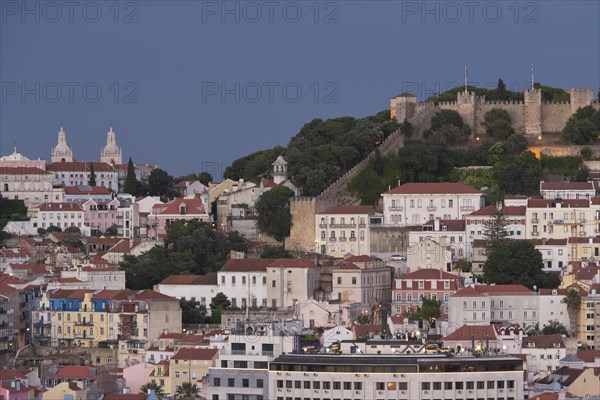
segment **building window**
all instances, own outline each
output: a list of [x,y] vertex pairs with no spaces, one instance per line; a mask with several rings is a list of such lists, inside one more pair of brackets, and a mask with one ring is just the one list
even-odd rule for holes
[[222,384],[221,383],[220,378],[214,378],[213,382],[213,386],[218,387]]

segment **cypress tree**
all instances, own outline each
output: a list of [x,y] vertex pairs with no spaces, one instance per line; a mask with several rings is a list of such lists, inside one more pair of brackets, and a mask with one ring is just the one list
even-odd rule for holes
[[134,196],[137,194],[137,186],[138,186],[133,162],[130,156],[128,163],[128,166],[126,178],[124,183],[124,187],[123,191],[130,194]]
[[92,161],[90,168],[90,175],[88,183],[89,186],[96,186],[96,176],[94,168],[94,164]]

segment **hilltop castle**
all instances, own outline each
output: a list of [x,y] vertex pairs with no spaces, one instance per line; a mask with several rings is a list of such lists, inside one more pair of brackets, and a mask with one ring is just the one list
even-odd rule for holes
[[569,92],[570,96],[570,102],[543,102],[541,89],[529,89],[524,92],[524,101],[486,101],[485,96],[478,96],[473,92],[459,92],[455,102],[443,102],[436,104],[429,102],[418,103],[415,95],[408,93],[404,93],[391,99],[390,104],[391,117],[399,121],[410,120],[417,114],[422,113],[432,114],[441,110],[453,110],[459,113],[465,122],[472,130],[475,135],[481,134],[486,131],[483,126],[484,116],[487,112],[495,108],[506,110],[510,115],[515,131],[530,136],[539,136],[543,133],[552,133],[561,132],[565,125],[568,118],[580,108],[591,105],[595,109],[600,109],[600,102],[593,100],[594,96],[593,90],[589,88],[571,88]]

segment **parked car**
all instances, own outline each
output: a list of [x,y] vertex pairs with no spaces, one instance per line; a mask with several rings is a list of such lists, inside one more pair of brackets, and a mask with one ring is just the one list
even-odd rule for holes
[[398,254],[394,254],[391,256],[391,260],[394,261],[406,261],[406,257]]

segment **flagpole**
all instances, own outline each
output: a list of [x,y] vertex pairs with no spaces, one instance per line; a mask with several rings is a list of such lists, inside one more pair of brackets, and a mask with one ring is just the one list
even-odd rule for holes
[[467,68],[465,65],[464,76],[464,86],[465,86],[464,88],[465,94],[468,92],[467,87],[467,81],[468,73]]
[[532,76],[532,83],[531,88],[533,91],[534,87],[534,73],[535,71],[534,64],[532,64],[532,73],[531,78]]

